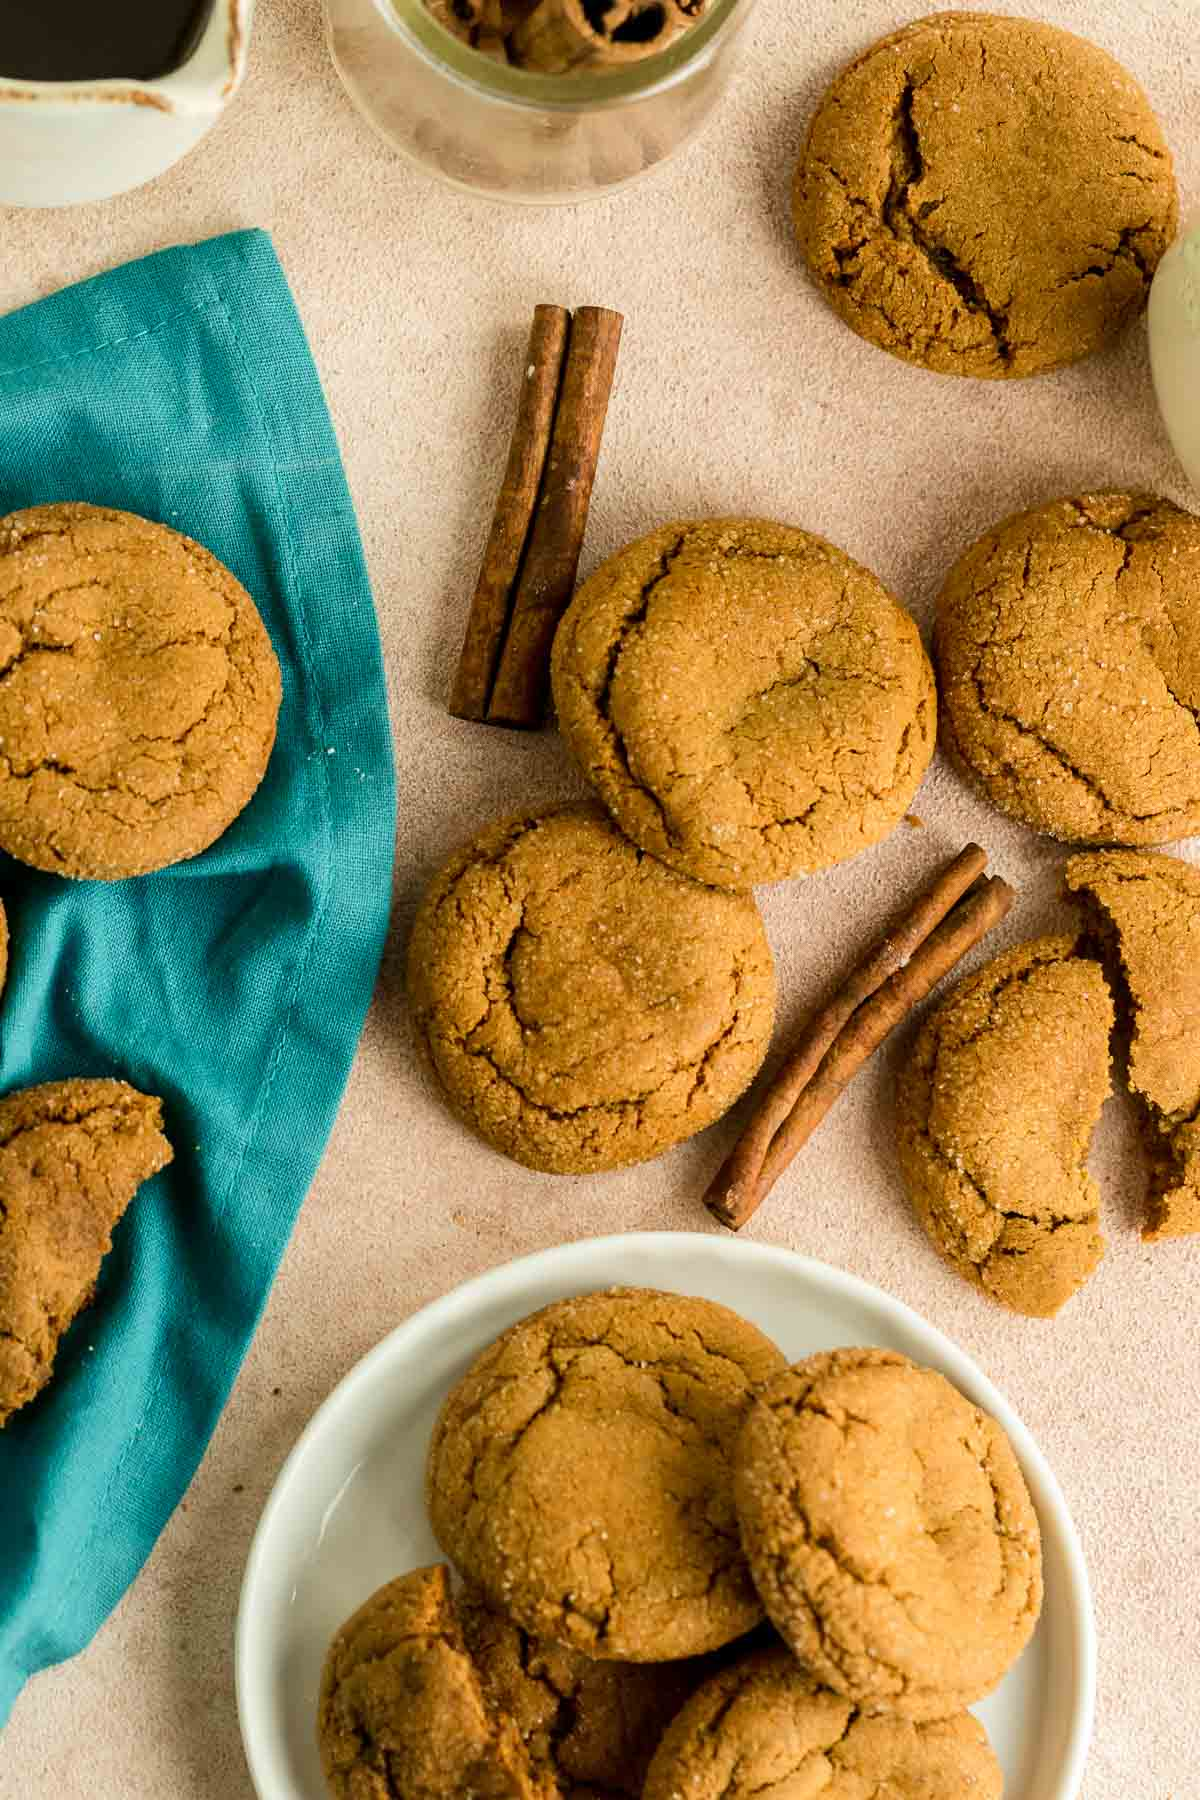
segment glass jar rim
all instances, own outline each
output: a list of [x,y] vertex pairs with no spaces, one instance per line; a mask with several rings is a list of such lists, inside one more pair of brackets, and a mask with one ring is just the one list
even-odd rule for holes
[[544,74],[496,62],[460,40],[436,19],[423,0],[374,0],[385,24],[412,37],[418,49],[458,80],[491,98],[550,111],[573,111],[627,103],[671,85],[716,44],[751,5],[753,0],[712,0],[703,15],[662,50],[636,61],[587,73]]

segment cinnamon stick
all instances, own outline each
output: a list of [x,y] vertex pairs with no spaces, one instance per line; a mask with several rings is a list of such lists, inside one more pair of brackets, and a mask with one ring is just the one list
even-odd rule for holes
[[1015,895],[1006,882],[980,875],[986,859],[978,846],[969,845],[918,901],[904,922],[878,945],[809,1024],[764,1097],[740,1141],[708,1187],[704,1201],[715,1217],[735,1231],[746,1223],[864,1063],[950,969],[1008,913]]
[[517,66],[547,74],[560,74],[590,65],[607,66],[639,61],[667,46],[689,23],[671,0],[540,0],[526,20],[514,31],[509,40],[510,53]]
[[487,711],[487,722],[529,729],[542,724],[548,695],[550,652],[556,627],[573,593],[623,326],[622,314],[603,308],[581,307],[573,317],[561,391],[537,505]]
[[535,308],[510,451],[474,596],[450,701],[450,712],[458,718],[485,721],[512,604],[512,598],[546,465],[570,334],[570,314],[560,306],[540,305]]
[[483,0],[426,0],[426,6],[436,21],[457,38],[468,45],[472,43],[474,33],[480,22]]
[[506,40],[501,32],[485,27],[481,27],[473,34],[472,47],[492,60],[507,65],[508,59]]
[[981,879],[933,932],[905,967],[898,971],[858,1013],[838,1040],[772,1144],[762,1170],[762,1193],[765,1197],[859,1069],[938,983],[973,947],[1009,913],[1016,892],[999,877]]
[[968,845],[920,898],[908,917],[870,951],[834,996],[810,1019],[764,1096],[748,1126],[709,1190],[711,1195],[719,1185],[729,1194],[757,1181],[773,1141],[828,1050],[855,1012],[914,952],[986,868],[986,854],[978,845]]

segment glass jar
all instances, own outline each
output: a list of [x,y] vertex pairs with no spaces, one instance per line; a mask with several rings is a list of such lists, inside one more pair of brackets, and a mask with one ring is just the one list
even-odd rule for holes
[[346,88],[363,115],[394,149],[453,184],[477,193],[534,203],[574,202],[612,190],[663,161],[701,130],[729,83],[739,34],[754,0],[710,0],[709,10],[665,49],[641,61],[614,68],[551,76],[510,67],[463,44],[435,20],[421,0],[325,0],[330,51]]

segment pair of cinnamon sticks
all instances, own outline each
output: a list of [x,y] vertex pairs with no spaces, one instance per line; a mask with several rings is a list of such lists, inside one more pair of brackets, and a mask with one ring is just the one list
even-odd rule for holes
[[560,306],[539,305],[535,311],[509,456],[473,600],[450,702],[450,712],[462,719],[527,729],[542,724],[548,696],[550,652],[557,624],[573,593],[623,326],[622,314],[604,308],[582,307],[573,316]]
[[935,986],[1009,911],[1016,894],[1005,881],[985,875],[987,856],[980,847],[971,843],[947,867],[808,1022],[775,1077],[765,1089],[743,1134],[705,1192],[705,1204],[721,1223],[736,1231],[752,1216],[862,1066]]

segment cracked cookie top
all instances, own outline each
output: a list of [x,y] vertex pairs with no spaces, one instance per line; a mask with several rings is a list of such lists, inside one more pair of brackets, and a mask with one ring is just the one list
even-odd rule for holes
[[529,1632],[598,1658],[648,1662],[696,1656],[730,1642],[760,1623],[763,1610],[741,1551],[728,1460],[751,1389],[784,1366],[780,1351],[749,1322],[711,1301],[640,1289],[618,1289],[554,1303],[515,1325],[481,1355],[447,1398],[435,1427],[426,1474],[430,1520],[441,1547],[493,1605]]
[[1133,1035],[1128,1058],[1130,1085],[1172,1125],[1191,1121],[1200,1110],[1200,870],[1169,855],[1127,851],[1107,851],[1074,856],[1066,866],[1067,889],[1092,900],[1096,917],[1107,925],[1133,1012]]
[[1153,1128],[1149,1146],[1152,1160],[1149,1215],[1142,1236],[1147,1240],[1200,1232],[1200,870],[1173,857],[1149,852],[1109,851],[1075,856],[1066,867],[1067,889],[1088,898],[1105,940],[1113,951],[1117,990],[1131,1015],[1132,1032],[1127,1061],[1128,1083],[1146,1104]]
[[1000,1800],[1004,1780],[982,1726],[966,1712],[923,1724],[895,1716],[870,1716],[813,1679],[786,1649],[762,1651],[713,1676],[690,1700],[669,1727],[651,1765],[642,1800],[794,1800],[821,1795],[824,1800],[860,1800],[883,1795],[894,1800]]
[[1178,208],[1172,158],[1146,96],[1131,76],[1105,52],[1084,40],[1039,21],[948,11],[915,22],[866,50],[839,75],[818,107],[793,182],[793,213],[799,240],[814,278],[839,316],[867,341],[935,372],[990,378],[1029,376],[1076,360],[1108,344],[1144,307],[1155,270],[1177,227]]
[[1032,827],[1070,841],[1135,845],[1166,842],[1200,829],[1200,518],[1150,493],[1097,492],[1061,499],[1009,518],[982,536],[955,565],[938,600],[934,647],[942,702],[942,735],[997,807]]
[[560,1790],[547,1771],[534,1771],[514,1721],[488,1704],[464,1641],[443,1564],[402,1575],[375,1592],[337,1632],[325,1659],[318,1709],[317,1738],[326,1783],[334,1800],[465,1800],[560,1800]]
[[774,969],[760,914],[749,896],[721,893],[685,879],[635,848],[595,809],[584,807],[521,817],[490,827],[454,855],[435,878],[419,910],[409,949],[409,993],[418,1032],[454,1109],[500,1151],[531,1168],[581,1174],[647,1160],[715,1121],[750,1083],[765,1054],[774,1017]]
[[465,1638],[490,1703],[514,1720],[536,1766],[550,1769],[568,1800],[640,1800],[647,1768],[668,1724],[701,1682],[714,1672],[715,1658],[705,1657],[658,1664],[600,1660],[547,1639],[535,1639],[508,1618],[492,1609],[476,1591],[468,1589],[458,1602]]
[[162,1131],[162,1102],[114,1079],[76,1079],[44,1084],[0,1098],[0,1427],[50,1380],[61,1336],[90,1299],[115,1226],[141,1183],[171,1162],[173,1151]]
[[813,872],[847,859],[884,837],[903,817],[932,756],[937,719],[933,677],[914,622],[878,579],[835,547],[805,531],[763,520],[731,518],[673,524],[635,542],[604,563],[577,593],[556,635],[551,676],[560,728],[583,772],[623,831],[644,849],[702,882],[734,889]]
[[933,1243],[953,1268],[996,1300],[1028,1316],[1051,1316],[1065,1303],[1094,1271],[1105,1250],[1098,1219],[1099,1193],[1086,1167],[1090,1138],[1110,1089],[1109,1046],[1114,1008],[1101,966],[1071,934],[1033,939],[1002,954],[954,989],[924,1023],[897,1086],[897,1135],[901,1168],[915,1211]]
[[866,1348],[821,1353],[778,1375],[754,1397],[734,1450],[734,1491],[746,1554],[772,1621],[812,1676],[858,1707],[915,1720],[945,1719],[993,1690],[1023,1649],[1037,1624],[1042,1594],[1040,1535],[1032,1503],[1009,1441],[999,1425],[938,1374],[892,1351]]
[[232,574],[203,548],[167,527],[118,511],[77,503],[30,508],[0,520],[0,848],[35,867],[65,876],[111,880],[159,869],[205,850],[245,807],[261,780],[274,742],[281,687],[278,663],[254,603]]

